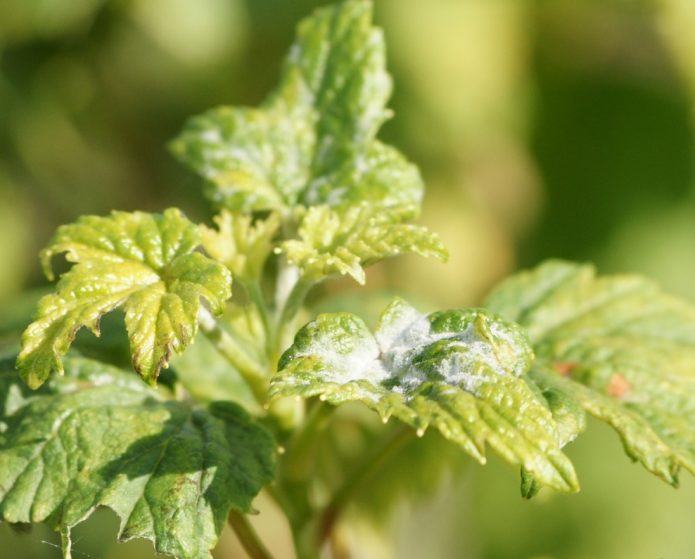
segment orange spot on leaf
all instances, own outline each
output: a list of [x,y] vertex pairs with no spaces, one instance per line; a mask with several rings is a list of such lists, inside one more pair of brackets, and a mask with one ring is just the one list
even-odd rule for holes
[[631,386],[627,379],[620,373],[612,374],[607,387],[607,392],[609,396],[616,398],[621,398],[627,394],[631,390]]
[[553,365],[553,369],[557,372],[562,376],[567,376],[571,375],[572,371],[577,367],[577,364],[572,362],[555,362]]

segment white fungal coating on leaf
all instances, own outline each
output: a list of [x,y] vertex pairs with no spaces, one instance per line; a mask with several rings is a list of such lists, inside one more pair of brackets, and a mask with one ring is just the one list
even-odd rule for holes
[[320,9],[298,25],[297,36],[286,59],[280,84],[258,108],[238,107],[221,107],[191,119],[181,134],[171,145],[172,151],[182,162],[207,180],[206,194],[217,205],[235,211],[275,209],[286,215],[293,206],[327,204],[333,207],[344,207],[364,201],[381,208],[421,205],[423,183],[418,169],[396,150],[376,139],[379,128],[392,113],[385,107],[392,90],[392,81],[387,71],[383,33],[372,24],[372,2],[355,0]]
[[558,446],[558,435],[550,412],[540,397],[523,378],[531,363],[532,353],[524,333],[518,326],[481,309],[462,309],[424,315],[398,298],[383,313],[375,333],[371,333],[362,320],[348,313],[323,314],[299,331],[293,344],[281,359],[278,372],[271,384],[271,395],[317,396],[332,404],[359,400],[379,413],[383,420],[394,416],[423,434],[430,424],[480,461],[485,462],[485,443],[489,444],[506,459],[533,473],[546,484],[563,491],[577,491],[576,476],[571,464]]
[[[381,353],[381,360],[390,372],[390,378],[398,382],[391,388],[405,394],[430,379],[435,371],[441,381],[475,394],[478,385],[485,377],[477,371],[483,365],[496,374],[520,376],[528,366],[529,353],[526,348],[519,350],[518,339],[520,332],[501,322],[485,320],[485,315],[472,311],[463,329],[455,331],[434,331],[432,320],[398,298],[384,313],[375,334]],[[421,364],[418,359],[427,348],[445,340],[437,356],[429,358]],[[492,344],[492,340],[500,341],[499,345]]]

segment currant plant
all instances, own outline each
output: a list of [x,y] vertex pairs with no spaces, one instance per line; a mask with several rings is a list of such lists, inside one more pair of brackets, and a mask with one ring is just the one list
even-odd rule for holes
[[[106,217],[87,216],[59,228],[40,258],[50,279],[54,257],[62,254],[72,267],[61,275],[54,292],[41,299],[34,322],[24,331],[18,356],[1,360],[0,509],[4,522],[48,523],[61,533],[64,556],[71,557],[71,529],[103,505],[120,517],[119,539],[148,538],[158,553],[193,559],[208,557],[228,521],[252,558],[271,557],[248,520],[254,497],[264,489],[286,515],[299,558],[320,557],[349,503],[356,502],[367,481],[392,467],[398,447],[432,430],[457,450],[485,464],[487,447],[520,470],[522,495],[529,498],[545,486],[561,492],[578,492],[577,475],[563,448],[584,431],[587,413],[611,425],[620,436],[627,455],[670,484],[677,485],[680,468],[695,471],[695,308],[663,293],[648,280],[632,276],[596,277],[591,266],[553,261],[508,279],[492,292],[481,308],[422,313],[400,298],[390,303],[373,329],[350,312],[322,313],[306,324],[305,298],[317,284],[347,275],[364,284],[367,265],[405,252],[446,260],[446,251],[435,234],[412,222],[418,214],[424,188],[418,169],[394,148],[375,139],[381,124],[391,115],[386,106],[391,90],[381,31],[372,25],[372,4],[366,0],[351,0],[321,9],[300,24],[278,87],[259,108],[220,107],[190,120],[171,146],[172,153],[203,179],[205,194],[218,212],[213,226],[192,224],[178,208],[158,214],[114,212]],[[81,350],[75,339],[82,326],[99,336],[101,316],[121,308],[135,375]],[[385,424],[362,455],[345,457],[334,443],[342,421],[360,425],[360,414],[336,417],[336,410],[351,401],[377,413]],[[435,468],[422,456],[412,461],[412,468]]]

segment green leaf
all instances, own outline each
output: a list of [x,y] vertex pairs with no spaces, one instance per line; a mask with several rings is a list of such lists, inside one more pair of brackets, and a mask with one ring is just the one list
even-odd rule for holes
[[202,409],[167,399],[161,390],[153,390],[124,371],[79,357],[65,358],[65,377],[53,377],[38,393],[23,388],[9,362],[0,371],[0,390],[3,432],[0,441],[0,514],[6,522],[47,522],[64,532],[86,519],[98,506],[107,506],[120,517],[119,539],[148,538],[159,552],[187,559],[209,558],[231,508],[248,513],[253,497],[274,475],[274,444],[270,435],[235,404],[219,402]]
[[99,320],[102,315],[119,307],[124,308],[134,368],[150,383],[154,383],[162,367],[167,367],[172,353],[183,351],[196,334],[201,297],[208,301],[214,313],[220,313],[231,294],[231,279],[229,271],[222,265],[194,251],[199,244],[199,230],[176,209],[170,209],[161,214],[113,212],[110,217],[84,216],[73,224],[61,226],[48,246],[42,253],[42,261],[47,275],[51,278],[50,260],[56,254],[65,252],[68,261],[76,263],[59,281],[55,292],[40,299],[37,318],[25,331],[17,364],[27,384],[33,388],[40,386],[54,370],[62,374],[61,358],[65,354],[79,329],[84,326],[99,336]]
[[383,259],[407,252],[412,252],[446,261],[448,255],[437,235],[431,232],[427,228],[402,222],[412,214],[406,210],[402,211],[391,210],[387,211],[364,204],[360,204],[341,212],[335,211],[326,205],[309,208],[302,220],[299,230],[299,239],[284,241],[278,250],[286,255],[288,262],[297,266],[302,277],[310,281],[317,281],[333,274],[348,274],[361,284],[365,284],[365,273],[363,267]]
[[385,420],[393,416],[423,433],[431,425],[484,464],[486,443],[512,464],[521,465],[545,483],[563,491],[577,491],[578,485],[572,465],[560,449],[555,423],[544,402],[528,384],[524,374],[530,366],[532,353],[524,334],[519,327],[481,309],[455,310],[422,315],[401,300],[396,300],[385,310],[374,336],[359,317],[347,313],[323,314],[300,330],[293,344],[280,360],[280,371],[272,380],[271,395],[317,396],[333,404],[359,400],[379,413]]
[[[537,387],[540,395],[545,401],[551,413],[556,425],[560,447],[564,447],[586,429],[586,415],[583,409],[574,399],[568,396],[562,391],[548,385],[541,383],[536,384],[531,381],[530,386]],[[532,473],[522,468],[521,473],[521,492],[523,497],[529,499],[535,496],[543,486],[535,478]],[[528,374],[533,375],[533,370]]]
[[[522,325],[528,333],[537,357],[530,376],[542,389],[560,395],[613,427],[618,433],[629,456],[669,483],[677,485],[680,467],[695,473],[695,307],[662,293],[654,283],[637,276],[596,277],[592,266],[553,261],[509,279],[493,292],[486,303],[491,309]],[[584,428],[581,420],[563,436],[569,441]]]
[[251,282],[260,280],[266,259],[272,250],[272,240],[276,233],[280,224],[279,215],[274,213],[263,220],[258,220],[254,222],[251,216],[223,210],[214,220],[218,227],[216,230],[203,225],[200,228],[202,246],[211,257],[227,266],[235,277],[244,282]]
[[342,206],[364,201],[380,206],[420,206],[423,189],[420,173],[399,152],[375,139],[378,130],[390,114],[385,107],[391,92],[391,80],[385,69],[385,51],[382,31],[372,26],[372,2],[364,0],[348,0],[337,5],[322,8],[299,24],[296,39],[290,49],[279,86],[259,108],[218,108],[190,120],[179,137],[172,142],[171,149],[182,162],[207,180],[207,196],[217,205],[236,211],[277,209],[284,213],[297,204]]

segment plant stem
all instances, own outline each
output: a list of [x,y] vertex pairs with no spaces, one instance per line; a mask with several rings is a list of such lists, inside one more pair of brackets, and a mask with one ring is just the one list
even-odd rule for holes
[[228,516],[228,522],[233,529],[244,549],[251,559],[272,559],[272,556],[262,542],[252,525],[248,520],[247,516],[232,509]]
[[286,444],[286,450],[282,457],[276,480],[275,496],[278,503],[285,512],[288,518],[299,557],[305,557],[308,553],[306,546],[316,546],[315,538],[311,537],[312,527],[316,525],[316,510],[310,498],[311,481],[316,461],[317,447],[322,430],[327,426],[329,417],[335,407],[316,400],[313,404],[306,418]]
[[320,546],[329,538],[336,523],[351,498],[359,491],[362,486],[384,463],[391,455],[407,441],[411,440],[415,432],[412,428],[402,424],[396,430],[385,437],[381,443],[376,445],[363,457],[333,496],[329,504],[325,507],[321,516],[319,525],[318,542]]
[[287,326],[291,324],[293,318],[294,318],[304,302],[306,296],[314,284],[304,280],[298,279],[292,288],[282,306],[278,307],[278,311],[276,325],[276,337],[274,351],[274,355],[270,357],[275,361],[275,356],[279,357],[280,352],[282,351],[283,335]]
[[201,330],[213,344],[216,349],[231,363],[248,384],[257,401],[261,404],[265,403],[268,387],[268,382],[265,368],[249,355],[244,347],[222,327],[208,310],[201,307],[199,314],[199,322]]
[[308,292],[313,285],[313,282],[309,282],[302,279],[299,279],[294,286],[287,299],[281,313],[279,323],[280,325],[284,325],[290,322],[295,316],[301,307]]
[[299,480],[303,477],[310,475],[311,467],[310,463],[315,458],[312,449],[317,442],[317,438],[326,425],[328,419],[336,408],[335,406],[316,400],[306,416],[305,420],[286,445],[286,450],[283,460],[283,476],[293,481]]
[[251,302],[255,305],[259,312],[266,336],[266,352],[269,356],[275,344],[275,329],[270,318],[268,306],[262,292],[261,287],[258,281],[253,281],[244,284],[245,289]]
[[70,535],[70,529],[66,527],[61,526],[60,530],[61,546],[63,555],[63,559],[72,559],[72,543]]

